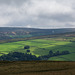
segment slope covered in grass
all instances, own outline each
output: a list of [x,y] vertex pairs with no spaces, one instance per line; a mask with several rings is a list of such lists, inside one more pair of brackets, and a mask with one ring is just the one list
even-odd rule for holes
[[[75,55],[74,56],[75,50],[75,42],[72,42],[68,39],[64,40],[64,38],[62,39],[63,38],[58,39],[60,38],[46,38],[44,39],[37,39],[33,40],[21,41],[16,42],[4,43],[0,44],[0,55],[7,54],[10,52],[19,52],[26,53],[27,51],[27,49],[23,49],[25,48],[23,47],[27,45],[30,46],[29,51],[30,49],[30,53],[32,53],[32,54],[37,56],[41,56],[49,54],[49,51],[52,50],[53,52],[60,51],[60,52],[63,51],[68,51],[71,53],[68,55],[62,55],[61,54],[62,58],[58,58],[59,59],[63,60],[61,59],[65,60],[69,59],[70,60],[75,61],[74,59]],[[57,57],[55,57],[56,60]],[[70,38],[73,39],[75,38]],[[50,60],[52,59],[51,57]],[[54,59],[54,57],[52,58]]]

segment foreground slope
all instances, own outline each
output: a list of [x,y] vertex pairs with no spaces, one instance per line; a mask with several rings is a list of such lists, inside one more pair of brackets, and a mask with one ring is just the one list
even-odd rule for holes
[[75,75],[75,62],[60,62],[46,61],[23,61],[11,62],[1,61],[0,64],[0,75]]

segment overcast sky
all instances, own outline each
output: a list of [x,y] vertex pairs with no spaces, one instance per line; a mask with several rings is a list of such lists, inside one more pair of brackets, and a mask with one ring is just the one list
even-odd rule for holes
[[0,0],[0,27],[21,27],[36,28],[45,28],[43,29],[49,28],[47,29],[52,28],[75,28],[75,0]]

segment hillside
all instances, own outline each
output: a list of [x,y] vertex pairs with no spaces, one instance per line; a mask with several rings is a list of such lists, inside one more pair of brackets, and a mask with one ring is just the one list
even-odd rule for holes
[[58,34],[70,32],[75,32],[75,29],[73,28],[69,29],[71,28],[63,29],[41,29],[27,28],[19,28],[5,27],[0,27],[0,40],[12,39],[19,38],[33,37],[35,37],[45,35],[51,35],[56,34],[54,35]]
[[[27,52],[27,50],[29,51],[28,55],[29,54],[31,53],[31,54],[36,56],[37,57],[41,57],[43,61],[44,60],[59,61],[75,61],[75,32],[74,32],[75,30],[73,29],[48,29],[49,30],[45,29],[31,29],[27,28],[29,29],[25,28],[27,29],[23,28],[22,29],[20,28],[1,28],[0,32],[1,31],[3,32],[2,35],[0,37],[4,40],[0,40],[0,56],[4,55],[3,56],[2,58],[1,56],[1,60],[8,60],[8,57],[9,53],[14,52],[28,53]],[[6,33],[9,38],[9,36],[13,37],[11,39],[6,37],[5,38],[5,34],[3,36],[3,33],[5,33],[6,31]],[[29,46],[29,49],[28,49],[24,49],[24,46]],[[41,35],[42,34],[45,32],[47,33],[48,31],[48,34]],[[50,33],[49,35],[49,33],[52,30],[53,30],[53,34]],[[7,55],[8,53],[7,58],[4,57],[6,53]],[[29,33],[25,35],[24,32],[24,31]],[[13,34],[9,34],[13,31],[14,31]],[[50,52],[50,51],[54,54],[49,54]],[[28,37],[30,34],[33,36]],[[20,37],[20,35],[24,36],[25,37]],[[39,33],[40,32],[42,33],[39,35],[38,35]],[[14,37],[16,36],[18,35],[18,37]],[[65,51],[68,53],[63,52]],[[56,30],[55,34],[54,32]],[[21,30],[22,32],[22,33],[20,32]],[[28,35],[27,37],[25,36]],[[31,33],[30,32],[31,31]]]
[[[27,50],[30,50],[29,54],[30,53],[33,55],[38,56],[36,57],[41,56],[47,57],[50,51],[52,51],[54,53],[52,57],[51,55],[49,59],[49,57],[44,60],[62,61],[75,61],[75,34],[73,33],[67,33],[69,34],[57,35],[50,35],[38,37],[28,38],[18,39],[14,39],[10,40],[0,41],[0,56],[5,55],[3,54],[7,54],[11,52],[18,52],[27,53]],[[70,53],[66,54],[63,53],[63,56],[62,53],[63,51],[67,51]],[[28,46],[31,48],[27,49],[24,49],[24,46]]]

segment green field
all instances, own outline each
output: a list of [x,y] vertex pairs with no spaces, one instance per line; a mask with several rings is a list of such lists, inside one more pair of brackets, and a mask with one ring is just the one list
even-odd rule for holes
[[[21,52],[26,53],[26,50],[24,48],[25,45],[29,45],[30,47],[29,51],[30,49],[30,53],[32,53],[34,55],[38,56],[47,55],[51,49],[53,52],[59,51],[62,52],[60,51],[65,51],[66,50],[70,52],[70,54],[66,55],[56,56],[58,57],[53,57],[49,58],[49,60],[64,61],[75,61],[74,57],[75,59],[75,54],[74,56],[75,52],[75,42],[71,42],[68,40],[71,40],[67,38],[66,40],[62,38],[46,38],[44,39],[37,39],[33,40],[21,41],[16,42],[6,43],[0,44],[0,56],[4,54],[8,54],[10,52]],[[71,39],[75,39],[75,38],[71,38]]]

